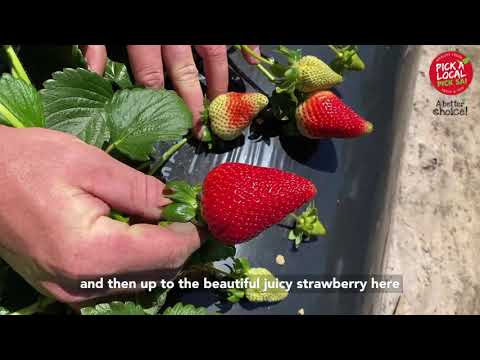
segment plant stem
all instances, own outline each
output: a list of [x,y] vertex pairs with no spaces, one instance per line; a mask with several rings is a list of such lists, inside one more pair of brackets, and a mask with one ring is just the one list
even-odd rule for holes
[[273,82],[277,79],[261,64],[257,64],[256,67],[272,82]]
[[13,127],[18,128],[23,128],[25,127],[22,122],[18,120],[4,105],[0,103],[0,113]]
[[8,315],[31,315],[41,310],[47,306],[55,302],[55,300],[51,298],[40,298],[40,299],[35,302],[35,303],[17,311],[11,313]]
[[329,48],[337,54],[335,55],[339,55],[341,54],[339,50],[335,47],[332,45],[328,45]]
[[273,65],[274,61],[272,60],[266,59],[260,55],[259,55],[248,46],[246,45],[235,45],[236,48],[242,50],[247,53],[254,58],[259,61],[265,63],[269,65]]
[[4,48],[8,56],[12,66],[16,74],[20,79],[24,80],[27,84],[31,85],[31,82],[24,68],[14,50],[12,46],[10,45],[3,45]]
[[166,152],[164,152],[159,160],[152,168],[149,172],[148,174],[150,175],[154,175],[172,155],[180,149],[183,145],[187,143],[188,139],[189,138],[184,138],[179,142],[170,147]]
[[117,144],[113,143],[111,144],[106,148],[105,152],[108,153],[110,153],[115,147],[116,145]]
[[15,69],[12,67],[11,72],[12,76],[17,79],[19,78],[19,76]]

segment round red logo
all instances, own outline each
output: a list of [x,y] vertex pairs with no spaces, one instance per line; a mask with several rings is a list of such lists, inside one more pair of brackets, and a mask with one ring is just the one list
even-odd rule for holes
[[436,89],[442,93],[449,95],[456,95],[461,93],[466,90],[472,81],[473,77],[473,67],[470,59],[461,53],[454,51],[448,51],[439,55],[432,61],[429,73],[432,84]]

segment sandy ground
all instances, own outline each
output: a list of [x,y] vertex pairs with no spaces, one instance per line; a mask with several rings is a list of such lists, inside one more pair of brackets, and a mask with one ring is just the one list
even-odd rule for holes
[[[403,152],[395,192],[391,222],[384,266],[384,273],[403,274],[403,294],[382,294],[374,312],[380,314],[480,314],[480,46],[443,45],[439,46],[422,46],[414,94],[413,108],[407,127]],[[428,73],[431,61],[441,52],[456,49],[473,59],[474,79],[469,88],[462,94],[455,96],[445,96],[432,87]],[[467,116],[434,116],[433,111],[438,100],[463,102],[467,109]]]

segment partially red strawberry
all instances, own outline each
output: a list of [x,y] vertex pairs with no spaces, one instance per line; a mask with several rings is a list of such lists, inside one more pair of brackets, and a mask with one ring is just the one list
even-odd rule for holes
[[[199,212],[203,221],[207,223],[209,231],[215,239],[230,245],[246,242],[280,221],[313,198],[317,192],[315,185],[309,180],[295,174],[273,168],[262,167],[238,163],[225,163],[218,166],[209,172],[203,183],[203,188],[195,187],[187,189],[184,182],[179,186],[180,182],[166,184],[168,189],[175,191],[168,197],[177,202],[167,206],[163,212],[163,216],[168,220],[175,221],[191,221]],[[185,218],[185,213],[190,214]]]
[[305,137],[314,139],[327,138],[351,138],[361,136],[373,132],[373,124],[365,120],[333,93],[330,91],[319,91],[314,93],[296,108],[296,122],[299,132]]
[[228,141],[232,140],[238,137],[242,134],[243,130],[247,128],[260,111],[264,109],[268,103],[268,99],[265,95],[258,93],[245,93],[229,92],[215,98],[208,106],[203,115],[205,121],[209,123],[213,133],[223,140]]

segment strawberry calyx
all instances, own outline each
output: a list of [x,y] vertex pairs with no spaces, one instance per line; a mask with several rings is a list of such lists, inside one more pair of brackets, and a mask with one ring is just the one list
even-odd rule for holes
[[209,109],[211,101],[206,97],[204,99],[204,108],[201,113],[201,120],[203,127],[201,136],[200,141],[207,144],[208,149],[210,150],[213,148],[215,141],[214,142],[214,137],[212,131],[210,127],[210,116]]
[[358,46],[356,45],[337,46],[333,45],[329,45],[329,47],[336,55],[336,57],[329,65],[334,71],[341,75],[347,70],[354,71],[362,71],[365,69],[365,65],[359,54]]
[[324,226],[320,221],[318,215],[318,211],[314,204],[310,204],[307,208],[303,213],[299,215],[291,214],[296,220],[294,228],[289,232],[288,239],[294,242],[295,248],[298,248],[302,242],[307,241],[312,237],[321,235],[325,235],[327,232]]
[[201,215],[200,197],[202,189],[201,185],[191,185],[182,180],[172,180],[166,184],[164,191],[164,196],[172,201],[172,203],[164,207],[162,211],[162,220],[170,222],[190,222],[200,226],[205,225]]
[[236,303],[244,299],[256,303],[273,303],[281,301],[288,296],[288,291],[282,287],[265,289],[265,283],[275,283],[277,279],[268,269],[258,267],[253,269],[247,259],[243,257],[233,258],[233,266],[226,265],[230,270],[229,274],[214,267],[210,267],[211,272],[224,278],[235,280],[245,286],[232,287],[226,290],[226,300],[232,303]]

